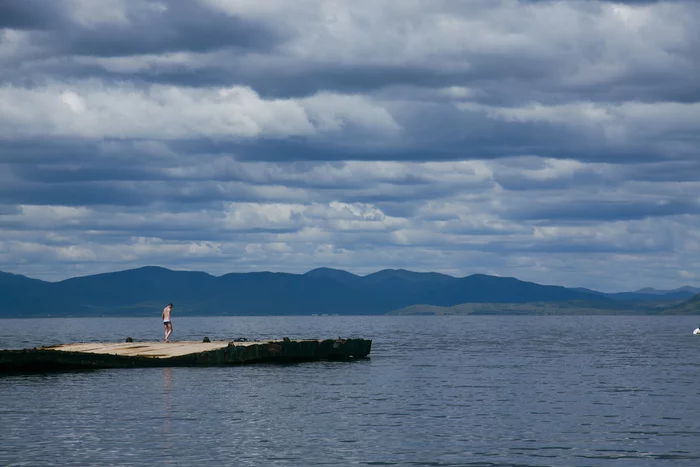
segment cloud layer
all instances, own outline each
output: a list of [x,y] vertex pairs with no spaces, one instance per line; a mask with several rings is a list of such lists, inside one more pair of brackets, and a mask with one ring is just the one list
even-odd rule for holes
[[394,267],[464,275],[477,272],[512,276],[538,282],[616,291],[651,285],[670,288],[694,283],[700,275],[700,83],[700,6],[694,1],[563,2],[498,0],[463,2],[436,0],[364,1],[301,0],[297,2],[204,0],[190,2],[131,0],[45,2],[10,0],[0,4],[0,242],[0,269],[50,280],[149,264],[217,273],[257,270],[301,272],[323,265],[363,273]]

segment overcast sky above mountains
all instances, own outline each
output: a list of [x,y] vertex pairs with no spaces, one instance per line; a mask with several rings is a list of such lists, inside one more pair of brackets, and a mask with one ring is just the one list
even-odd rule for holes
[[438,271],[459,276],[480,272],[544,283],[616,291],[651,286],[667,288],[698,284],[700,269],[700,1],[608,1],[424,0],[283,1],[3,0],[0,9],[0,269],[49,280],[152,264],[214,273],[265,270],[299,272],[326,265],[362,274],[385,268]]

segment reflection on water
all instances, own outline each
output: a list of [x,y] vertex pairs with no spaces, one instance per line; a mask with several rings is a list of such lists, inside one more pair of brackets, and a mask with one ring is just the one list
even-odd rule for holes
[[170,464],[170,458],[169,453],[171,453],[173,447],[171,441],[171,421],[172,399],[171,401],[172,393],[172,368],[162,368],[163,380],[163,392],[164,408],[162,438],[164,444],[163,449],[166,454],[165,461],[166,464]]
[[[357,465],[584,466],[628,465],[637,467],[700,466],[700,364],[696,363],[700,338],[691,335],[696,319],[679,317],[297,317],[293,318],[183,318],[178,324],[182,338],[239,336],[252,337],[339,337],[364,336],[374,339],[371,358],[355,362],[322,362],[291,365],[254,365],[241,367],[121,369],[0,378],[0,465],[300,465]],[[29,341],[44,343],[72,335],[100,341],[128,332],[137,339],[161,332],[161,323],[145,319],[116,320],[7,320],[0,322],[0,341],[14,345]]]

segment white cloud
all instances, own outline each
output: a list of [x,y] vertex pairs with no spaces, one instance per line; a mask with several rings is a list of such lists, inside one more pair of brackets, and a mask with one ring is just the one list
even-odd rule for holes
[[[162,54],[145,54],[125,56],[110,56],[106,57],[80,56],[72,57],[77,64],[89,66],[95,64],[99,66],[108,72],[126,75],[141,72],[152,72],[170,69],[177,67],[185,67],[189,69],[199,69],[204,60],[208,59],[210,54],[200,54],[185,52],[173,52]],[[220,58],[214,54],[210,55],[214,55],[213,59]]]
[[460,102],[455,104],[461,111],[482,113],[491,119],[520,123],[544,123],[569,127],[583,139],[599,140],[601,137],[613,147],[633,145],[640,143],[644,144],[656,137],[665,139],[670,132],[677,132],[692,138],[700,133],[700,103],[660,103],[626,102],[620,104],[585,102],[571,102],[563,104],[549,105],[534,103],[516,107],[498,107],[469,102]]
[[[50,278],[152,264],[220,272],[268,269],[301,272],[323,264],[363,273],[390,266],[462,274],[484,272],[548,283],[607,288],[674,287],[699,276],[700,188],[696,179],[700,125],[696,78],[699,9],[695,2],[650,2],[643,5],[577,0],[561,2],[414,0],[297,0],[202,0],[198,2],[73,0],[52,9],[51,30],[0,30],[0,261],[0,268]],[[145,29],[153,40],[137,40]],[[196,12],[209,19],[203,29]]]
[[101,0],[97,2],[90,0],[69,0],[67,10],[74,21],[83,27],[96,28],[100,26],[114,24],[121,25],[129,23],[127,3],[123,0]]
[[77,94],[71,91],[66,91],[61,94],[61,101],[69,107],[73,112],[78,113],[83,113],[86,109],[85,101]]
[[304,99],[263,99],[249,87],[239,87],[196,89],[159,85],[141,88],[130,85],[102,85],[96,82],[74,84],[70,89],[58,84],[35,88],[22,88],[7,86],[0,88],[0,135],[6,138],[21,136],[61,136],[87,138],[127,138],[182,139],[202,137],[233,138],[311,136],[330,131],[339,132],[347,123],[372,133],[399,131],[399,126],[385,108],[365,97],[347,96],[323,93]]

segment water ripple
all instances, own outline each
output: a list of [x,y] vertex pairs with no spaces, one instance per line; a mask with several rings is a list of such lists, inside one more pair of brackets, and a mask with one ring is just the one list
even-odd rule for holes
[[[365,465],[515,467],[633,465],[637,467],[665,465],[700,466],[700,372],[696,372],[699,339],[688,335],[696,321],[681,317],[326,317],[274,318],[180,318],[175,329],[179,339],[248,337],[254,338],[362,336],[374,339],[371,359],[351,363],[323,362],[284,366],[265,365],[241,367],[101,370],[44,375],[0,377],[0,465],[241,465]],[[125,319],[0,320],[0,347],[26,347],[62,342],[160,338],[159,320]]]

